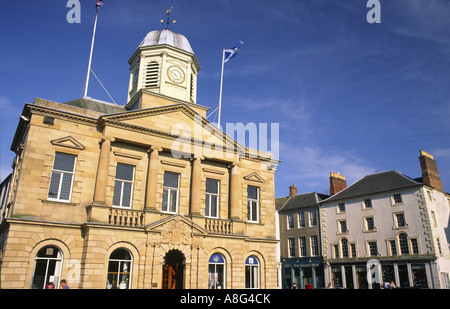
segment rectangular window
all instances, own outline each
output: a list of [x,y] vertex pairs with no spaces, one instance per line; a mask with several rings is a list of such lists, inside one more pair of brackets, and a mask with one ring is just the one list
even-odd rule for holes
[[400,193],[396,193],[398,194],[393,194],[393,198],[394,204],[401,204],[402,202],[402,197]]
[[117,163],[116,172],[114,192],[113,201],[113,206],[128,208],[132,207],[131,206],[131,202],[133,186],[134,176],[134,172],[135,166],[119,163]]
[[410,239],[412,248],[413,254],[419,254],[419,249],[418,242],[417,238],[412,238]]
[[287,214],[287,228],[289,229],[293,229],[294,227],[294,214],[290,213],[292,214]]
[[315,210],[311,210],[309,213],[310,221],[310,226],[313,227],[313,226],[317,226],[317,217],[316,212]]
[[248,221],[253,222],[258,222],[259,201],[259,188],[254,186],[249,185],[247,189],[247,215]]
[[164,175],[163,192],[162,211],[165,212],[176,213],[178,210],[178,205],[179,183],[179,174],[165,171]]
[[372,207],[372,203],[371,199],[365,199],[364,202],[364,207],[367,208],[371,209]]
[[317,256],[319,255],[319,251],[318,236],[315,235],[310,237],[311,245],[311,256]]
[[76,161],[76,156],[68,154],[55,152],[55,155],[50,184],[48,195],[49,199],[64,201],[70,201],[72,191],[72,187],[75,169]]
[[351,249],[352,251],[351,253],[353,258],[357,257],[356,256],[356,244],[354,243],[349,244],[351,245]]
[[346,211],[345,207],[345,203],[339,203],[338,206],[338,212],[343,213]]
[[219,187],[220,183],[218,180],[210,179],[206,178],[206,189],[205,210],[205,216],[208,217],[218,218],[219,202]]
[[346,220],[342,220],[338,221],[339,224],[339,227],[338,225],[339,231],[337,232],[342,233],[346,233],[348,232],[347,227]]
[[395,215],[396,219],[397,227],[405,227],[406,225],[404,214],[405,213],[396,213]]
[[298,224],[299,228],[304,228],[306,226],[305,219],[305,214],[304,212],[300,212],[299,214],[298,212]]
[[396,241],[394,240],[389,240],[391,250],[391,254],[392,256],[396,256],[397,254],[397,250]]
[[295,239],[293,238],[288,238],[288,251],[289,257],[294,257],[295,255]]
[[334,245],[334,254],[336,259],[339,258],[339,245]]
[[373,217],[367,217],[365,218],[366,230],[369,231],[373,231],[375,230],[374,221]]
[[299,240],[299,250],[300,256],[304,257],[305,256],[307,255],[306,244],[306,237],[300,237]]
[[368,242],[369,252],[370,256],[377,256],[378,254],[377,246],[377,242],[375,241],[370,241]]

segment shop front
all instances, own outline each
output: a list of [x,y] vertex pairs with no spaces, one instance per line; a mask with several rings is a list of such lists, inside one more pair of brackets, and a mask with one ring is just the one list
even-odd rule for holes
[[[432,275],[434,263],[427,260],[409,260],[401,261],[398,260],[394,261],[381,261],[374,270],[368,267],[366,261],[346,263],[329,263],[325,271],[328,282],[334,287],[352,289],[376,289],[383,288],[385,283],[389,283],[390,286],[397,288],[433,288]],[[369,284],[367,277],[368,273],[373,275],[372,284]],[[376,280],[374,275],[376,273]]]
[[315,288],[324,287],[324,282],[322,258],[320,257],[312,257],[310,258],[290,258],[282,259],[282,285],[283,289],[311,289]]

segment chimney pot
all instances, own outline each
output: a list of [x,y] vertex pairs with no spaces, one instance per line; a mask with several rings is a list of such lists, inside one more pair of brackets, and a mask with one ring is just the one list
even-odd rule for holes
[[291,196],[297,195],[297,188],[295,184],[295,182],[293,185],[289,187],[289,197],[293,197]]
[[347,187],[347,184],[344,176],[337,173],[331,172],[330,175],[330,195],[333,195],[339,192]]
[[433,157],[434,156],[423,150],[420,150],[419,160],[421,168],[422,176],[422,180],[424,184],[434,188],[439,191],[443,192],[443,188],[441,179],[438,171],[437,164]]

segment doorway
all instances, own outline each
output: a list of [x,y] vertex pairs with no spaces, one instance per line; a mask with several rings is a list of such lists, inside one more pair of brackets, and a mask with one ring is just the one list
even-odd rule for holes
[[181,251],[177,250],[171,250],[165,255],[162,276],[162,289],[183,289],[184,277],[185,259],[184,255]]

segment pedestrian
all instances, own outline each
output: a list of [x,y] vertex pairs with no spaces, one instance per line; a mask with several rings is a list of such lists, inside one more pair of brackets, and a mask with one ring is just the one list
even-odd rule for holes
[[61,285],[62,289],[70,289],[70,288],[67,284],[66,280],[64,279],[63,278],[60,282],[60,287]]
[[391,288],[391,284],[390,283],[386,281],[384,284],[384,289],[390,289]]
[[391,289],[395,289],[396,287],[394,281],[391,281],[390,286]]

